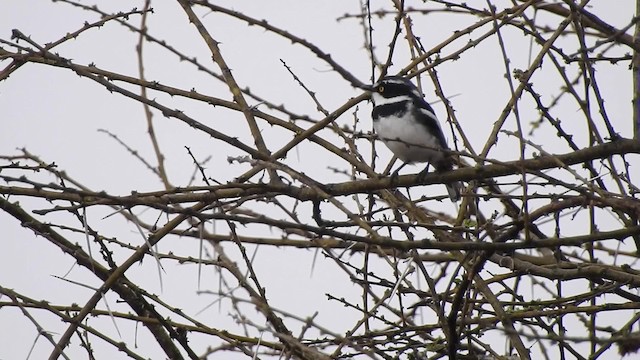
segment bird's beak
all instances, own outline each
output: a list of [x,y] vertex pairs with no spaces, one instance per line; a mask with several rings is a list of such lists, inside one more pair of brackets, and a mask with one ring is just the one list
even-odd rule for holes
[[361,82],[358,80],[354,79],[353,81],[352,79],[352,86],[369,92],[373,92],[375,88],[373,85],[366,84]]
[[373,92],[375,91],[375,87],[372,85],[362,84],[358,86],[359,88],[369,92]]

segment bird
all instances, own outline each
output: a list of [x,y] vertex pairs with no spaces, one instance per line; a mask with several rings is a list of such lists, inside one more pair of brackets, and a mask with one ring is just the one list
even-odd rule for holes
[[[444,172],[453,170],[454,160],[450,154],[446,139],[433,109],[415,85],[409,80],[401,76],[388,76],[383,78],[375,84],[366,88],[371,92],[373,128],[381,141],[388,147],[395,156],[405,163],[393,173],[396,174],[405,164],[422,163],[428,163],[434,166],[436,172]],[[445,184],[451,202],[459,202],[462,183],[457,181]],[[420,174],[425,175],[428,166]]]

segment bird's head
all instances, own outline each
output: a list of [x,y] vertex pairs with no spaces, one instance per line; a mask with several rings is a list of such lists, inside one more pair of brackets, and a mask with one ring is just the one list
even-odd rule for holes
[[386,76],[375,84],[370,86],[364,86],[363,89],[371,92],[371,99],[375,105],[381,105],[387,103],[392,103],[410,99],[413,97],[422,98],[421,94],[415,85],[411,81],[400,76]]

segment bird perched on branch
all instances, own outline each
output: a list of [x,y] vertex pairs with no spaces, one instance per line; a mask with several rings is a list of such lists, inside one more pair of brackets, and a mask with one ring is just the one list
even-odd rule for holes
[[[447,153],[449,148],[433,108],[427,103],[418,89],[411,81],[399,76],[387,76],[374,85],[365,87],[371,94],[373,105],[372,117],[374,130],[389,149],[401,160],[405,163],[428,163],[434,166],[437,172],[445,172],[453,169],[454,161],[453,157]],[[457,181],[445,184],[451,201],[455,202],[459,200],[462,183]],[[426,173],[427,167],[421,174]]]

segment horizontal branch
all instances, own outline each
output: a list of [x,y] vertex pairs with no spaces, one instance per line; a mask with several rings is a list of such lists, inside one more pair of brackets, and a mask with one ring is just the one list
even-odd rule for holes
[[[421,178],[417,175],[404,175],[393,178],[368,179],[328,184],[318,184],[324,192],[332,196],[346,196],[361,193],[368,193],[396,187],[409,187],[461,181],[480,180],[519,174],[523,171],[532,172],[564,166],[569,166],[617,155],[640,153],[640,142],[629,139],[621,139],[616,141],[603,144],[561,155],[542,156],[535,158],[460,169],[444,173],[431,173]],[[239,184],[229,183],[220,186],[178,188],[168,191],[137,193],[127,196],[116,196],[95,192],[85,191],[68,188],[59,188],[60,191],[44,190],[47,186],[29,188],[0,186],[0,194],[19,196],[29,196],[43,198],[50,200],[63,200],[79,203],[83,206],[98,205],[144,206],[159,207],[165,205],[203,201],[210,202],[253,195],[261,195],[267,197],[285,195],[303,201],[322,201],[322,196],[315,190],[308,187],[298,187],[290,185],[261,183],[253,184]]]

